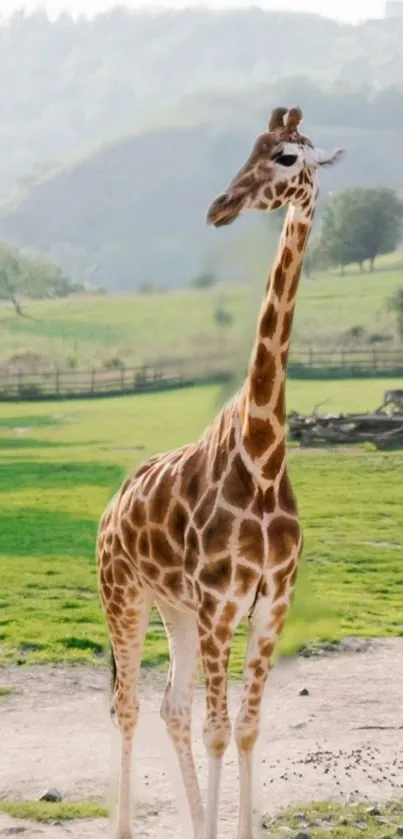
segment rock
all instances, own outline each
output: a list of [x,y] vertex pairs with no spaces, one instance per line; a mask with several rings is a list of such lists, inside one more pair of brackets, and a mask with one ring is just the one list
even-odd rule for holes
[[21,826],[17,826],[13,827],[14,826],[7,828],[3,831],[3,835],[10,836],[20,835],[24,833],[28,830],[28,828]]
[[40,796],[39,800],[42,801],[50,802],[54,803],[58,803],[62,801],[62,796],[60,792],[55,788],[50,788],[44,792],[42,796]]
[[305,832],[298,832],[294,838],[295,839],[310,839],[310,835]]
[[403,826],[399,826],[396,831],[396,835],[400,837],[403,837]]
[[374,816],[372,817],[380,816],[381,814],[380,810],[376,807],[369,807],[366,812],[370,816]]
[[299,695],[302,696],[309,696],[309,692],[307,688],[304,688],[300,690]]

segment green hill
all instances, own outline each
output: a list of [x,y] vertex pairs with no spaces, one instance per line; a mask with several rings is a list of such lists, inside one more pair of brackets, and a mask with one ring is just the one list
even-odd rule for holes
[[[27,352],[39,354],[52,361],[84,368],[123,361],[128,367],[158,358],[203,356],[228,352],[242,368],[245,364],[253,338],[256,318],[264,285],[263,268],[258,280],[247,283],[223,283],[206,291],[186,290],[167,293],[76,297],[61,301],[27,302],[26,311],[30,318],[19,318],[4,303],[0,309],[0,360],[4,361]],[[360,326],[365,329],[364,342],[373,334],[394,335],[393,317],[387,310],[387,300],[403,283],[403,253],[379,261],[379,269],[372,274],[362,274],[352,271],[343,277],[330,272],[311,280],[303,278],[299,294],[292,347],[296,351],[311,346],[324,349],[349,346],[346,334],[352,327]],[[232,325],[220,329],[213,318],[218,306],[232,315]]]
[[130,11],[119,6],[88,20],[82,14],[76,21],[65,12],[52,22],[39,7],[32,15],[20,9],[0,26],[0,190],[4,190],[18,178],[26,178],[33,168],[41,169],[111,135],[120,134],[129,128],[138,129],[146,117],[167,107],[182,97],[207,88],[240,90],[249,87],[287,76],[305,75],[327,85],[338,84],[342,96],[351,95],[351,84],[361,89],[358,99],[350,108],[360,123],[360,102],[365,96],[365,90],[400,84],[403,76],[402,27],[395,21],[364,22],[359,26],[342,25],[316,15],[264,11],[257,8],[231,9],[219,12],[200,7],[165,11]]
[[[337,121],[328,110],[321,119],[320,104],[324,93],[305,81],[304,85],[291,83],[236,93],[210,93],[187,100],[182,106],[161,116],[159,124],[109,143],[85,157],[62,167],[13,193],[0,206],[0,238],[22,247],[38,249],[57,261],[74,277],[111,290],[133,290],[148,281],[165,288],[174,288],[186,283],[208,264],[217,262],[217,250],[220,254],[218,273],[225,273],[225,263],[230,261],[233,244],[262,222],[254,214],[227,231],[213,232],[205,227],[205,212],[212,199],[226,184],[245,159],[258,132],[264,130],[270,108],[286,92],[288,101],[295,101],[294,93],[306,94],[306,129],[321,147],[343,146],[349,151],[345,164],[322,175],[323,199],[328,189],[336,190],[351,185],[388,185],[403,191],[403,163],[401,157],[384,152],[399,147],[401,128],[392,128],[390,119],[375,127],[372,103],[368,100],[363,110],[363,126],[359,127],[349,112],[349,96],[340,103],[334,93],[334,107],[338,106]],[[403,93],[397,99],[403,111]]]

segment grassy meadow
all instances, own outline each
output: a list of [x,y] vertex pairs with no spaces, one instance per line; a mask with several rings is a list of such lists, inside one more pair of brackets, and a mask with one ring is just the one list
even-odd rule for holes
[[[0,362],[27,351],[40,354],[62,366],[70,365],[79,368],[98,367],[117,359],[131,367],[161,357],[187,357],[225,351],[238,354],[244,365],[254,332],[254,325],[264,286],[264,278],[259,270],[259,279],[243,284],[225,283],[203,291],[188,289],[167,293],[76,297],[64,300],[26,301],[26,318],[17,317],[8,305],[0,304]],[[393,315],[388,310],[388,300],[402,284],[403,254],[399,253],[380,260],[376,272],[361,275],[352,267],[344,277],[329,271],[311,280],[303,279],[300,289],[292,345],[297,350],[311,345],[323,349],[346,345],[342,335],[351,327],[362,326],[368,334],[394,333]],[[224,330],[217,327],[213,317],[217,306],[223,306],[233,317],[233,324]]]
[[326,839],[330,836],[334,839],[356,839],[364,834],[367,839],[389,839],[389,837],[401,835],[397,830],[401,828],[403,813],[403,801],[398,799],[388,803],[370,807],[359,803],[350,803],[336,804],[332,802],[322,802],[288,809],[272,820],[267,820],[270,829],[267,835],[274,839],[283,839],[284,835],[301,836],[308,836],[312,839]]
[[[196,438],[218,409],[223,394],[216,386],[96,401],[0,405],[0,557],[1,579],[0,602],[0,662],[77,661],[102,659],[107,635],[96,591],[94,548],[99,515],[126,473],[151,454]],[[308,642],[332,640],[348,635],[403,635],[403,572],[402,567],[403,511],[400,494],[403,483],[403,453],[379,453],[369,448],[354,448],[347,452],[290,450],[290,462],[305,532],[305,549],[296,600],[279,649],[289,655]],[[315,404],[327,400],[327,409],[363,410],[380,404],[384,388],[397,386],[398,381],[353,381],[289,382],[288,408],[308,411]],[[152,622],[145,650],[145,666],[166,662],[166,642],[157,619]],[[243,647],[242,629],[234,648],[231,666],[233,674],[240,671]]]

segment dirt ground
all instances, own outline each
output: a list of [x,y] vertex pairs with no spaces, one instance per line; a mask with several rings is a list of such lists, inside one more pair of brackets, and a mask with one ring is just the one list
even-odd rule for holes
[[[258,757],[261,810],[270,814],[291,804],[323,799],[379,801],[403,795],[403,638],[374,642],[358,653],[353,647],[319,657],[301,658],[277,665],[270,677],[263,714],[263,730]],[[116,767],[116,736],[109,722],[106,671],[88,668],[53,669],[42,667],[28,669],[16,668],[0,670],[0,684],[19,690],[1,703],[0,798],[35,799],[48,787],[58,787],[66,800],[108,800]],[[186,829],[181,790],[178,786],[176,768],[162,722],[158,715],[163,685],[150,676],[142,681],[141,698],[141,718],[136,745],[136,796],[140,811],[136,827],[136,839],[162,836],[173,839],[180,835],[179,823]],[[19,835],[36,839],[64,839],[70,836],[97,839],[111,834],[105,821],[92,821],[47,825],[16,821],[0,814],[0,836]],[[237,763],[233,744],[226,755],[223,779],[220,836],[234,837],[237,805]],[[204,712],[203,691],[198,692],[194,710],[194,742],[203,788],[206,782],[206,760],[200,734]],[[231,712],[235,713],[240,697],[240,684],[233,684],[230,693]],[[301,688],[307,688],[309,696],[299,696]]]

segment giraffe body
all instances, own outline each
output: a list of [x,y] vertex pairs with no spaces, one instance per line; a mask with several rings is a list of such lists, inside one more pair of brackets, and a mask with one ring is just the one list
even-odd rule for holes
[[[276,109],[272,115],[268,133],[259,138],[248,160],[225,194],[211,204],[207,221],[217,227],[231,222],[248,207],[267,211],[290,204],[281,239],[260,312],[248,375],[242,389],[217,417],[198,442],[151,458],[126,482],[101,519],[98,543],[98,567],[100,592],[109,627],[116,665],[113,705],[122,738],[117,831],[117,839],[132,839],[130,820],[130,779],[132,742],[139,711],[136,689],[144,639],[153,603],[158,607],[168,636],[171,664],[161,712],[180,763],[196,839],[216,839],[217,833],[221,762],[229,741],[231,728],[227,708],[227,667],[234,632],[240,621],[247,616],[250,628],[244,675],[244,695],[234,729],[239,757],[240,791],[237,839],[252,839],[252,753],[259,733],[261,703],[271,658],[292,598],[302,543],[302,534],[286,462],[285,425],[285,376],[293,316],[304,250],[310,232],[317,193],[316,169],[338,159],[319,152],[297,129],[302,116],[299,109]],[[191,749],[191,707],[199,657],[205,673],[207,710],[203,737],[209,758],[207,808],[203,808]]]

